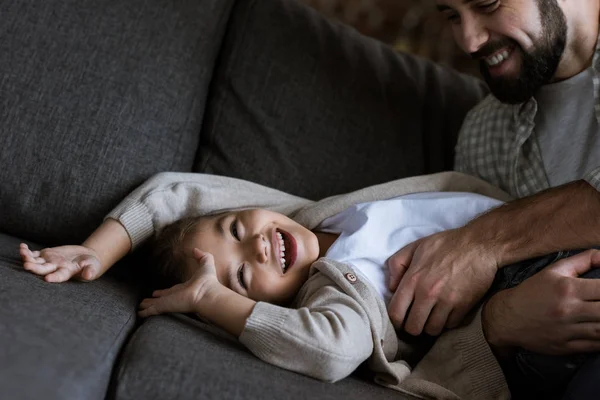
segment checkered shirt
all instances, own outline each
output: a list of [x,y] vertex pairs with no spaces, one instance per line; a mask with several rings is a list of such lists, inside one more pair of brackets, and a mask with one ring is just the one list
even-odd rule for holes
[[[533,135],[535,118],[537,111],[537,102],[533,97],[526,102],[518,105],[503,104],[490,94],[468,114],[461,129],[456,147],[455,170],[479,177],[501,188],[517,198],[529,196],[550,187],[550,183],[544,167],[539,146]],[[600,37],[592,61],[594,93],[594,108],[596,118],[600,126]],[[600,191],[600,159],[596,167],[581,178]]]

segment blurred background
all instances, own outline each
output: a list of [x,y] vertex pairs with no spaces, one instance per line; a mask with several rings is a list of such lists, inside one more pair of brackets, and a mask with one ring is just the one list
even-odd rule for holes
[[459,49],[455,44],[452,38],[450,28],[441,14],[436,10],[434,0],[302,0],[328,17],[339,20],[352,26],[362,33],[375,38],[390,45],[399,51],[408,52],[431,59],[439,63],[450,66],[460,71],[479,76],[477,63]]

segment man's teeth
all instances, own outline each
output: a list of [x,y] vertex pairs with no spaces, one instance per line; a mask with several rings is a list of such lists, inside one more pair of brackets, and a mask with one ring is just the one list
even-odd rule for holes
[[507,49],[503,51],[490,57],[486,58],[486,63],[490,66],[495,66],[507,59],[510,53]]
[[286,267],[287,269],[285,262],[285,247],[283,237],[281,233],[280,232],[276,232],[278,240],[279,240],[280,248],[280,262],[283,270],[285,273]]

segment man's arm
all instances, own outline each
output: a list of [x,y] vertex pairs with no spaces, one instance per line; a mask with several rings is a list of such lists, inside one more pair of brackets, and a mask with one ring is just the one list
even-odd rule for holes
[[600,193],[586,181],[580,180],[514,201],[491,211],[472,221],[463,228],[466,239],[489,249],[493,253],[499,267],[561,250],[587,248],[600,245]]
[[390,272],[390,289],[396,291],[389,308],[391,318],[397,326],[401,326],[410,334],[419,334],[423,331],[435,335],[440,333],[444,326],[454,327],[463,319],[465,314],[481,299],[491,284],[498,268],[514,262],[564,249],[584,248],[600,245],[600,231],[597,227],[600,216],[600,194],[585,181],[578,181],[515,201],[488,212],[461,228],[436,234],[420,240],[402,249],[387,261]]

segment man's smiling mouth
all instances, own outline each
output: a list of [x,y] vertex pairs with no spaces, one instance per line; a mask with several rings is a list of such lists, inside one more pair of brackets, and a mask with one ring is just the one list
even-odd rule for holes
[[499,50],[488,56],[482,58],[482,59],[488,67],[496,67],[500,65],[505,61],[511,57],[516,48],[515,44],[510,46],[507,46]]

